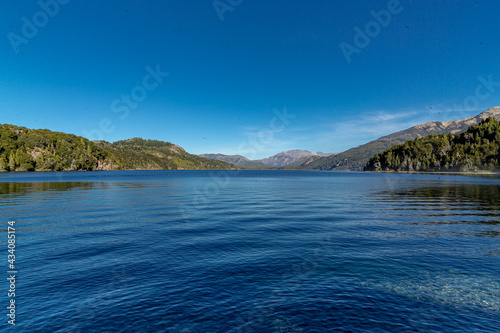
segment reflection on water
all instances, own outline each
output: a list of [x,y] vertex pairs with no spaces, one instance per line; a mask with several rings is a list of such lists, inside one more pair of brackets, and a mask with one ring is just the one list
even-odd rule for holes
[[424,199],[428,199],[425,203],[429,204],[433,203],[452,207],[464,205],[469,206],[473,205],[478,209],[483,209],[497,212],[500,208],[500,186],[496,185],[476,184],[458,185],[445,183],[430,187],[426,186],[415,188],[405,191],[396,192],[395,195],[400,197],[404,200],[415,200],[419,202]]
[[[422,233],[426,236],[445,235],[455,235],[485,237],[496,237],[500,235],[500,190],[500,186],[489,184],[455,184],[454,183],[436,183],[431,186],[426,183],[402,189],[379,191],[376,195],[374,200],[386,213],[387,220],[417,226],[434,226],[434,228],[415,229],[414,233]],[[406,221],[402,221],[400,217],[406,217]]]
[[242,171],[228,178],[225,172],[155,172],[80,173],[0,176],[0,216],[16,219],[19,235],[18,262],[20,267],[19,328],[26,331],[67,332],[137,331],[196,332],[270,332],[274,331],[321,332],[334,330],[354,332],[369,331],[436,331],[495,331],[500,321],[500,180],[444,176],[317,172]]
[[39,191],[64,191],[78,187],[83,188],[90,189],[93,185],[93,183],[87,182],[32,182],[28,183],[8,182],[0,182],[0,195],[15,194],[21,195],[25,195],[30,192]]
[[374,199],[380,211],[384,211],[383,221],[392,226],[391,230],[383,235],[405,240],[400,244],[407,244],[406,248],[400,248],[399,258],[404,258],[405,254],[414,259],[406,263],[417,263],[424,260],[428,265],[421,268],[415,267],[399,273],[397,267],[393,272],[380,271],[374,276],[367,277],[361,285],[403,296],[415,300],[452,306],[458,309],[500,311],[500,263],[498,259],[500,255],[500,188],[497,178],[492,178],[493,185],[479,178],[477,183],[471,182],[447,181],[404,183],[399,187],[375,192]]

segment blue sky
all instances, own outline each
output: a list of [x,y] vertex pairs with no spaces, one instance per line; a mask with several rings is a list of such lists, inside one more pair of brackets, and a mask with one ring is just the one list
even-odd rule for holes
[[[10,123],[31,128],[44,128],[113,141],[134,137],[164,140],[179,144],[191,153],[211,153],[240,154],[255,158],[265,157],[289,149],[337,152],[426,121],[458,119],[473,115],[500,103],[500,49],[498,25],[499,1],[477,0],[412,1],[408,0],[310,1],[282,0],[270,1],[228,0],[212,1],[84,1],[42,0],[41,4],[35,1],[2,2],[0,56],[0,123]],[[274,117],[285,109],[291,117],[276,125]],[[341,46],[347,44],[357,49],[347,59]],[[359,30],[367,36],[354,43]],[[159,71],[156,81],[149,72]]]

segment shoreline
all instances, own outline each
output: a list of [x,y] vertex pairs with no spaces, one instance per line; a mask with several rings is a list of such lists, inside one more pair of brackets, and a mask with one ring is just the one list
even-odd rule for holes
[[494,172],[496,171],[491,171],[481,170],[479,171],[364,171],[362,172],[373,173],[381,173],[404,174],[422,174],[445,175],[464,175],[468,176],[479,175],[491,175],[500,176],[500,171]]
[[[43,172],[41,173],[58,172],[64,173],[71,172],[106,172],[129,171],[230,171],[253,170],[259,170],[257,169],[122,169],[118,170],[117,168],[112,170],[57,170],[59,171],[53,170],[45,170],[23,171],[6,171],[4,170],[0,171],[0,175],[4,174],[25,173],[30,173]],[[267,170],[266,168],[261,170]]]
[[484,170],[476,171],[406,171],[373,171],[351,170],[330,170],[298,169],[288,169],[273,168],[269,169],[137,169],[105,170],[61,170],[57,171],[49,170],[19,171],[0,171],[0,175],[14,174],[19,173],[25,174],[26,173],[34,173],[39,172],[43,173],[58,172],[62,173],[73,172],[108,172],[131,171],[310,171],[319,171],[323,172],[327,171],[332,172],[346,172],[367,173],[412,174],[444,175],[478,176],[500,176],[500,171],[488,171]]

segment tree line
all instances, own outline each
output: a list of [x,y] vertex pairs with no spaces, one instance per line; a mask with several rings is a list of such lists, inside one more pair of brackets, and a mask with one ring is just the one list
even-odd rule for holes
[[172,169],[232,169],[236,168],[233,164],[207,159],[187,153],[184,149],[171,143],[155,140],[146,140],[137,138],[110,143],[105,141],[92,141],[76,135],[50,131],[45,129],[35,130],[8,124],[0,124],[0,171],[87,171],[98,170],[151,169],[157,170]]
[[364,168],[365,171],[457,171],[463,172],[484,170],[489,171],[500,170],[500,122],[493,117],[489,117],[477,125],[471,126],[464,132],[456,135],[452,134],[438,134],[407,141],[402,144],[396,145],[372,157]]

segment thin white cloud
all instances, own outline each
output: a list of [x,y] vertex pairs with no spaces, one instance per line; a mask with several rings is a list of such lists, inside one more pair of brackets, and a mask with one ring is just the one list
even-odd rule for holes
[[431,120],[425,111],[413,110],[405,110],[399,112],[377,111],[363,113],[354,117],[347,118],[336,121],[325,126],[315,134],[315,146],[324,146],[331,150],[342,151],[368,142],[389,134],[400,131]]
[[387,135],[407,129],[411,127],[431,121],[444,121],[462,119],[477,114],[477,110],[455,110],[446,106],[446,104],[439,105],[425,105],[418,109],[404,110],[395,112],[383,110],[365,112],[355,116],[325,122],[314,126],[293,126],[287,127],[282,131],[273,132],[270,140],[259,141],[263,134],[261,128],[253,126],[242,127],[241,140],[234,142],[234,145],[216,148],[217,152],[229,155],[242,155],[252,159],[258,159],[270,156],[280,152],[292,149],[304,149],[312,151],[340,152],[358,146]]
[[414,116],[418,114],[418,112],[414,111],[395,113],[391,113],[384,111],[380,111],[375,113],[362,114],[359,118],[368,122],[386,122],[391,121],[397,119],[406,118]]

